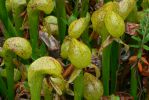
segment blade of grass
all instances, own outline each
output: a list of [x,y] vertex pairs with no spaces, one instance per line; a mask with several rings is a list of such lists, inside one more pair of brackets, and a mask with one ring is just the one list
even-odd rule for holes
[[42,41],[42,45],[41,43],[39,50],[40,55],[38,56],[42,56],[41,57],[49,54],[48,53],[48,52],[46,48],[46,44]]
[[89,4],[89,0],[83,0],[82,3],[82,8],[81,6],[82,10],[81,8],[81,14],[80,15],[81,17],[85,17],[87,12],[88,12]]
[[74,81],[74,100],[82,100],[83,96],[83,83],[84,85],[83,81],[84,83],[83,78],[83,71],[81,71],[81,72]]
[[[110,73],[110,62],[111,48],[111,43],[110,45],[103,49],[102,58],[102,76],[104,91],[104,95],[107,96],[109,95],[109,90],[110,86],[109,88]],[[102,42],[103,44],[106,39],[107,39],[108,35],[106,31],[104,33],[104,30],[102,34],[104,34],[102,37]]]
[[0,18],[2,22],[3,23],[5,28],[7,31],[7,33],[6,31],[4,35],[5,37],[6,38],[10,38],[8,37],[16,36],[16,32],[17,33],[14,27],[13,26],[13,25],[10,20],[8,14],[6,7],[6,0],[0,0]]
[[110,72],[110,59],[111,49],[111,45],[109,45],[109,46],[103,49],[102,62],[102,75],[103,83],[104,91],[104,95],[107,96],[109,95],[109,86]]
[[5,83],[2,78],[0,74],[0,94],[4,97],[8,96],[7,95],[7,89]]
[[[5,97],[7,96],[7,89],[5,83],[2,78],[0,74],[0,94]],[[0,57],[3,57],[4,55],[1,49],[0,53]]]
[[134,99],[135,100],[137,100],[137,90],[138,86],[137,81],[136,71],[135,68],[132,68],[131,71],[131,91],[130,92],[132,97],[133,95]]
[[78,16],[79,13],[78,9],[79,11],[79,0],[76,0],[75,7],[73,11],[73,14],[77,16]]
[[61,43],[62,43],[65,37],[66,31],[66,25],[65,21],[67,20],[66,17],[65,4],[64,0],[55,0],[56,2],[56,13],[58,20],[58,26],[59,32],[59,36]]
[[111,53],[112,51],[111,56],[110,64],[111,70],[110,68],[111,72],[111,87],[110,94],[114,94],[116,92],[116,88],[117,74],[117,70],[119,65],[118,61],[119,53],[119,44],[118,43],[114,41],[112,44],[111,49]]

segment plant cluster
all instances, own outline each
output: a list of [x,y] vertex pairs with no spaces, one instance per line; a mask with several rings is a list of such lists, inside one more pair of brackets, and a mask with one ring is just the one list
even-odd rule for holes
[[73,99],[76,100],[105,100],[119,100],[123,98],[127,100],[129,99],[136,100],[149,100],[149,46],[149,0],[20,0],[0,0],[0,28],[1,38],[5,38],[4,39],[0,49],[1,64],[0,69],[0,99],[9,100],[31,99],[32,100],[58,100],[56,99],[69,100]]

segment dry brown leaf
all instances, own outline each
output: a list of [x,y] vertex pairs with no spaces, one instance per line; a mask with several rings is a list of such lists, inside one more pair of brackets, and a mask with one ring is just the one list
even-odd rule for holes
[[126,25],[126,33],[130,35],[136,35],[137,33],[138,28],[139,30],[139,24],[133,23],[128,22]]
[[129,63],[131,64],[137,61],[137,56],[131,56],[129,59]]

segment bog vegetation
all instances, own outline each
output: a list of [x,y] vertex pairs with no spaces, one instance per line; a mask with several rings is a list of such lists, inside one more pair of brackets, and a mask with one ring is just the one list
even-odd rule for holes
[[149,100],[149,0],[0,0],[0,58],[0,100],[43,100],[124,100]]

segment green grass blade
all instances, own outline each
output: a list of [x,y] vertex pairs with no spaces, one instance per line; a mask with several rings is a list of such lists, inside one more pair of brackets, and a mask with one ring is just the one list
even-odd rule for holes
[[46,45],[42,40],[42,42],[39,49],[39,56],[41,57],[47,55],[48,55],[48,53]]
[[4,35],[5,37],[6,38],[10,38],[8,37],[16,36],[16,32],[17,33],[14,27],[13,26],[13,25],[10,20],[8,14],[7,10],[5,4],[6,6],[6,0],[0,0],[0,18],[2,22],[4,25],[4,26],[7,31],[7,33],[6,31]]
[[119,58],[118,60],[119,54],[119,43],[115,42],[113,42],[111,48],[111,53],[112,51],[111,56],[110,64],[111,70],[110,68],[111,72],[111,87],[110,94],[114,94],[116,91],[116,87],[117,75],[117,71],[119,64],[118,62]]
[[102,76],[104,91],[104,95],[107,96],[109,95],[109,87],[110,73],[110,59],[111,49],[111,45],[109,45],[109,46],[103,49],[102,62]]
[[7,89],[5,83],[0,75],[0,94],[5,97],[7,96]]
[[55,0],[56,2],[56,13],[58,20],[59,36],[61,43],[62,43],[65,37],[66,31],[66,25],[65,21],[67,20],[66,17],[65,4],[64,0]]
[[83,71],[80,71],[82,72],[78,75],[80,76],[76,76],[78,77],[74,80],[74,100],[82,100],[83,96],[83,83],[84,85],[83,81],[84,83],[83,76]]
[[80,16],[83,17],[85,17],[87,12],[88,12],[89,4],[89,0],[83,0],[82,3],[82,7]]
[[[111,56],[110,58],[111,54],[111,43],[110,45],[103,49],[102,54],[102,78],[104,90],[104,96],[108,96],[109,95],[109,91],[110,89],[109,90],[110,86],[109,88],[110,83],[109,85],[110,75],[110,60]],[[102,43],[107,39],[108,35],[106,31],[102,31],[104,32],[101,34],[105,34],[102,36]]]
[[131,91],[130,92],[132,97],[133,95],[134,99],[135,100],[137,100],[137,91],[138,85],[137,80],[136,71],[133,67],[131,70]]

